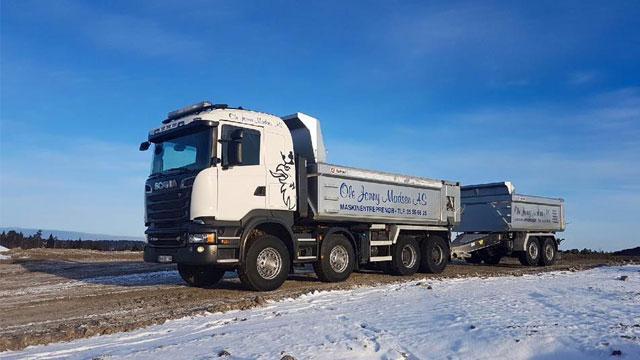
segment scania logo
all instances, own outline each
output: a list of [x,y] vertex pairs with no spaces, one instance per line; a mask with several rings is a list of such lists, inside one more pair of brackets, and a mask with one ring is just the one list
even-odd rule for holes
[[177,181],[175,180],[168,180],[166,181],[155,182],[154,185],[154,190],[160,190],[173,188],[177,186]]

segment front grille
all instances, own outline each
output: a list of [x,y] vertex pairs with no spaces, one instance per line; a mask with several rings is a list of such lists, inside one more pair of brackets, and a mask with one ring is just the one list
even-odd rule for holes
[[146,202],[148,229],[149,237],[157,239],[148,241],[150,245],[161,247],[172,247],[184,245],[186,239],[184,238],[185,228],[189,221],[190,217],[190,207],[191,187],[166,190],[161,190],[154,193],[148,193],[146,197]]
[[179,237],[169,238],[156,238],[158,239],[151,241],[150,239],[149,244],[154,246],[157,247],[176,247],[185,244],[185,242],[182,237],[178,236]]

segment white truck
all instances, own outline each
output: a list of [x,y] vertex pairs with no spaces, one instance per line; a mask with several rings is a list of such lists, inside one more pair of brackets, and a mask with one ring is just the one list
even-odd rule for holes
[[180,276],[191,286],[209,286],[218,282],[226,271],[237,270],[241,281],[249,290],[274,290],[283,284],[295,264],[312,263],[318,277],[323,281],[332,282],[345,280],[355,270],[373,265],[399,275],[409,275],[419,271],[437,273],[442,272],[450,258],[451,231],[460,221],[460,183],[350,168],[327,163],[320,123],[313,117],[300,113],[283,117],[207,102],[202,102],[170,113],[161,126],[150,131],[147,141],[141,143],[140,150],[147,150],[153,145],[152,171],[145,185],[145,218],[147,241],[143,258],[148,262],[177,263]]

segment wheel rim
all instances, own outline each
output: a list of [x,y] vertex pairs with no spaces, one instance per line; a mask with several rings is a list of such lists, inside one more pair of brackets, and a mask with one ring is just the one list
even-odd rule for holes
[[345,271],[348,265],[349,261],[349,256],[347,251],[345,247],[341,245],[336,245],[331,251],[329,257],[329,262],[331,267],[334,272],[340,273]]
[[279,252],[273,248],[269,247],[264,249],[258,254],[257,261],[257,271],[259,275],[263,278],[267,280],[271,280],[275,278],[280,272],[282,268],[282,258]]
[[416,263],[417,253],[413,246],[409,245],[405,245],[402,249],[401,256],[402,263],[404,267],[409,268],[410,268],[414,267]]
[[538,256],[539,250],[537,245],[535,242],[531,242],[528,247],[529,256],[533,259],[536,259]]
[[435,244],[431,252],[431,256],[433,263],[437,265],[441,263],[443,261],[444,255],[443,249],[439,246],[441,245]]
[[545,255],[547,260],[552,260],[554,256],[555,249],[554,249],[553,245],[549,244],[548,243],[545,247]]

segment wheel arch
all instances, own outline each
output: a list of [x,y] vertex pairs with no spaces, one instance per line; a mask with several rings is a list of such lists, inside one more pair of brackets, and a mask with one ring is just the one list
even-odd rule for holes
[[[355,237],[352,232],[348,229],[343,227],[332,227],[328,229],[327,230],[327,231],[323,233],[323,240],[328,237],[338,234],[344,235],[349,241],[354,248],[354,251],[357,251],[357,245],[356,247]],[[320,245],[322,245],[322,241]]]
[[552,238],[555,245],[557,252],[559,249],[559,244],[557,239],[554,233],[528,233],[524,232],[526,233],[521,233],[517,234],[514,242],[513,251],[526,251],[528,243],[533,239],[538,239],[539,244],[540,243],[539,239],[548,238]]
[[258,233],[262,233],[275,236],[283,242],[289,252],[291,259],[293,259],[294,255],[293,233],[290,227],[286,222],[273,218],[255,218],[248,222],[242,233],[240,243],[240,262],[244,262],[246,256],[246,252],[252,240],[252,235]]

